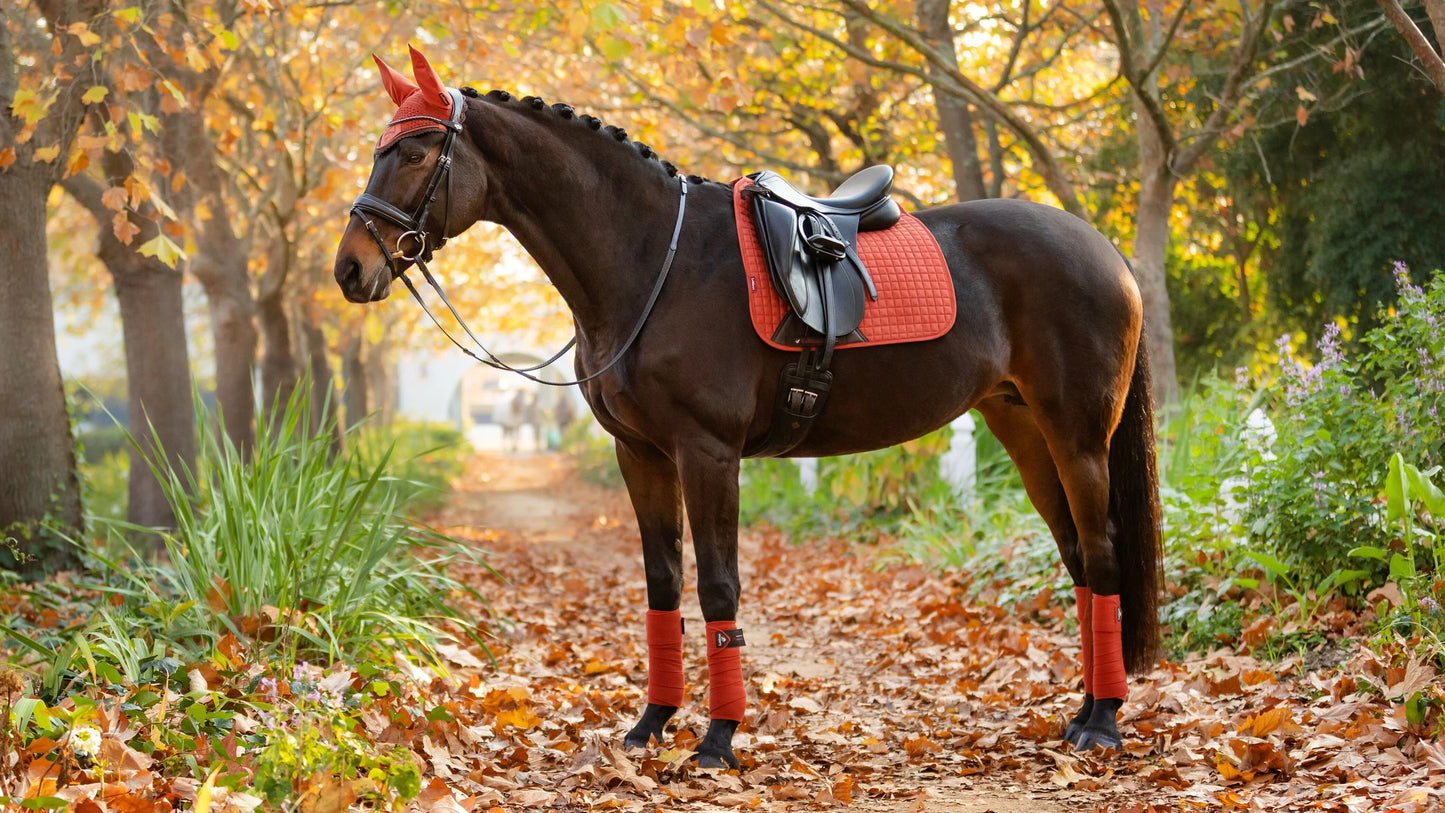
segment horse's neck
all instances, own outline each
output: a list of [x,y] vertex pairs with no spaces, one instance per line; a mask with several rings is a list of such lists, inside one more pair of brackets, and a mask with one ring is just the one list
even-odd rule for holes
[[[503,111],[521,119],[520,126],[485,128],[481,143],[488,162],[489,207],[485,217],[508,228],[554,283],[592,344],[609,345],[620,341],[631,328],[632,315],[640,312],[663,261],[677,215],[679,182],[641,156],[622,152],[630,147],[610,141],[605,134],[587,131],[578,121],[539,121],[523,112]],[[504,133],[515,138],[511,144],[498,138]]]

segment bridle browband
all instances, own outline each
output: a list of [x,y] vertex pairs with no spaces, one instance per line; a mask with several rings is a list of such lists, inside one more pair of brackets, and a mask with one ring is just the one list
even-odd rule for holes
[[[466,355],[492,368],[513,372],[537,383],[552,386],[570,386],[590,381],[604,374],[617,364],[637,339],[659,296],[674,260],[685,212],[687,180],[679,175],[680,192],[677,218],[664,262],[641,315],[627,339],[610,361],[597,371],[572,381],[557,382],[545,380],[530,373],[552,365],[576,345],[575,336],[551,358],[537,365],[519,368],[508,365],[486,348],[460,316],[427,265],[435,251],[446,244],[445,232],[451,201],[451,172],[457,135],[462,132],[465,113],[465,99],[458,90],[447,88],[453,103],[449,120],[423,115],[392,120],[392,125],[415,120],[430,121],[443,126],[446,132],[439,157],[416,212],[411,214],[365,191],[354,202],[349,214],[359,218],[386,258],[394,278],[400,278],[414,298],[441,332]],[[439,321],[405,273],[396,266],[398,260],[415,264],[467,335],[486,357],[480,356],[461,344]],[[442,225],[442,236],[435,246],[430,246],[424,226],[444,177],[447,183],[448,195]],[[396,240],[394,249],[389,251],[371,216],[388,221],[404,231]],[[409,253],[403,244],[409,240],[416,240],[416,250]]]

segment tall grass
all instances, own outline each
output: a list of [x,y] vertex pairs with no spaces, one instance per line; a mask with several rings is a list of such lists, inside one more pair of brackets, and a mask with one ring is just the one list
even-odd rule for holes
[[285,669],[300,661],[385,666],[397,655],[435,663],[438,646],[460,633],[482,643],[476,620],[466,614],[484,610],[483,597],[448,571],[462,561],[486,569],[479,553],[418,523],[407,514],[409,502],[425,491],[414,482],[389,475],[398,465],[391,449],[371,440],[359,454],[335,455],[330,426],[309,426],[308,387],[299,387],[281,415],[261,428],[250,458],[237,450],[197,400],[201,440],[196,470],[177,470],[151,463],[176,516],[174,529],[148,529],[117,521],[98,521],[105,544],[85,545],[101,590],[116,605],[84,626],[46,639],[28,638],[12,627],[4,631],[33,651],[53,654],[51,671],[89,672],[93,678],[135,677],[142,665],[170,652],[183,659],[222,659],[236,648],[220,644],[232,635],[248,658]]

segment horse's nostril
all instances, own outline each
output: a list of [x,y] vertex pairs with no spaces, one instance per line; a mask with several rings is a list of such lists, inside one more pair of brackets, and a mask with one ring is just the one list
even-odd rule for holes
[[346,259],[340,272],[337,276],[338,282],[344,286],[356,286],[360,281],[362,268],[360,262],[354,256]]

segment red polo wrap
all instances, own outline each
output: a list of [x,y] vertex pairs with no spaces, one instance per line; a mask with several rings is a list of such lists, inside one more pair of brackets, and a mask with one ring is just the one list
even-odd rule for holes
[[1121,633],[1122,621],[1119,595],[1096,595],[1092,596],[1093,671],[1094,695],[1096,699],[1123,699],[1127,696],[1128,684],[1124,663]]
[[743,721],[746,709],[746,696],[741,668],[740,649],[736,646],[728,646],[729,631],[738,629],[734,620],[710,622],[706,623],[708,665],[709,669],[709,702],[711,719]]
[[1090,588],[1075,586],[1074,590],[1076,597],[1076,609],[1082,643],[1082,651],[1081,658],[1085,693],[1090,695],[1094,694],[1093,663],[1093,643],[1091,613],[1091,604],[1092,594]]
[[662,706],[681,707],[684,698],[685,682],[683,670],[683,624],[680,610],[668,611],[648,610],[646,617],[646,634],[648,650],[648,702]]

